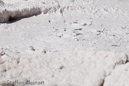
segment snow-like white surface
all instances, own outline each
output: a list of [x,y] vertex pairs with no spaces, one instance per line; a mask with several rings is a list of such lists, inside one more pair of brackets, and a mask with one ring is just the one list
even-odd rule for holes
[[[129,74],[128,70],[123,76],[122,74],[126,71],[122,68],[127,68],[128,63],[129,41],[128,37],[129,35],[129,9],[128,11],[129,4],[129,0],[67,0],[0,0],[0,22],[8,22],[6,23],[0,23],[0,77],[1,81],[4,79],[16,80],[14,79],[23,80],[35,80],[44,81],[46,86],[93,86],[129,86],[128,81],[122,79],[121,76],[125,79],[129,78],[125,76]],[[120,78],[118,83],[115,82]]]
[[116,67],[116,68],[112,73],[112,74],[105,79],[105,83],[104,86],[128,86],[129,84],[129,63],[124,65],[123,65]]
[[[10,51],[6,49],[5,52],[6,54],[0,58],[1,62],[0,68],[1,72],[0,76],[4,79],[4,82],[7,79],[12,80],[16,79],[20,77],[20,79],[29,80],[34,81],[32,80],[39,81],[44,81],[44,85],[47,86],[56,86],[54,85],[65,86],[69,85],[72,86],[102,86],[104,82],[105,77],[111,74],[114,68],[120,65],[125,64],[128,60],[128,58],[125,53],[109,52],[99,51],[79,50],[70,50],[59,52],[55,52],[46,54],[41,51],[35,52],[36,53],[26,55],[15,52],[11,52],[8,57],[8,54],[6,52]],[[36,86],[38,85],[33,85]]]

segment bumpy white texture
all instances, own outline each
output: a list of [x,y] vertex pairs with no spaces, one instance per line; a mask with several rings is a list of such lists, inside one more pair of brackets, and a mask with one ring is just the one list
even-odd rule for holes
[[129,68],[128,70],[129,66],[129,63],[127,64],[116,67],[113,71],[112,74],[107,77],[106,77],[104,86],[128,86],[129,84]]
[[4,5],[0,5],[0,21],[1,23],[6,22],[10,21],[9,20],[9,18],[16,18],[14,19],[18,18],[22,18],[34,15],[42,13],[41,12],[41,11],[39,7],[37,6],[39,6],[38,3],[30,2],[21,1],[14,3],[9,3],[11,0],[7,3],[7,1]]
[[[129,32],[129,23],[128,25],[129,17],[129,9],[128,11],[129,4],[129,0],[67,0],[2,0],[0,3],[0,22],[10,22],[8,23],[0,23],[0,50],[0,82],[5,81],[8,79],[13,81],[16,80],[27,82],[27,80],[38,81],[44,81],[44,86],[128,86],[128,73],[127,69],[128,65],[129,39],[128,40]],[[41,15],[35,15],[39,13]],[[19,19],[14,22],[15,19]],[[14,86],[11,83],[10,86]]]
[[8,22],[10,17],[13,18],[22,18],[38,14],[40,14],[42,11],[45,15],[48,12],[53,13],[51,12],[56,12],[60,7],[60,11],[65,11],[63,10],[67,8],[72,9],[79,9],[79,8],[83,9],[83,7],[87,7],[88,4],[93,3],[93,0],[63,0],[65,1],[59,0],[48,0],[50,1],[44,0],[36,0],[38,1],[32,0],[13,0],[7,1],[9,0],[2,0],[4,1],[0,1],[6,4],[3,6],[2,4],[0,7],[0,21],[1,23]]
[[[128,60],[128,58],[126,54],[125,53],[113,52],[98,51],[80,50],[81,51],[75,50],[69,50],[60,52],[46,53],[39,51],[29,55],[20,55],[20,53],[14,52],[12,52],[12,55],[8,55],[8,49],[6,49],[4,55],[0,57],[1,62],[0,69],[0,76],[4,79],[0,81],[13,80],[24,80],[24,83],[26,80],[44,81],[44,86],[56,86],[54,85],[65,86],[69,85],[72,86],[102,86],[104,83],[105,77],[111,74],[115,67],[125,64]],[[33,85],[36,86],[38,85]]]

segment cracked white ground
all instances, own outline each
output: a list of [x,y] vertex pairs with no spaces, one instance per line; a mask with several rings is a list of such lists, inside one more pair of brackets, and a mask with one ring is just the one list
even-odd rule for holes
[[44,83],[39,86],[42,86],[129,86],[129,59],[128,55],[129,49],[129,0],[0,0],[0,63],[0,86],[38,86],[38,84],[24,84],[24,85],[17,83],[6,85],[1,82],[5,82],[9,81],[13,82],[17,79],[19,82],[36,81],[38,82],[43,81]]

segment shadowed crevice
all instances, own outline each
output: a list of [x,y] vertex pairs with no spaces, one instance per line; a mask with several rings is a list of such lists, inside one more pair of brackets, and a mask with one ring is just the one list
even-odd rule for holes
[[9,17],[7,22],[3,22],[6,23],[13,23],[25,18],[29,18],[33,16],[37,16],[41,14],[41,12],[31,15],[18,17],[13,16],[15,17],[9,16]]
[[0,14],[0,23],[11,23],[21,20],[23,18],[28,18],[34,16],[36,16],[42,13],[40,8],[33,8],[29,9],[25,9],[21,11],[17,10],[15,11],[11,11],[5,10],[1,13]]

